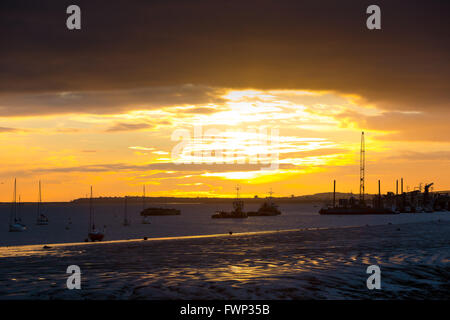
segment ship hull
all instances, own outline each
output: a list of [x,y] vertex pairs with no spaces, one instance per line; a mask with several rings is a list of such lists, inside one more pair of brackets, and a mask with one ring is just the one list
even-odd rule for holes
[[217,216],[213,215],[212,218],[215,219],[244,219],[249,217],[247,216]]
[[104,234],[100,233],[89,233],[89,238],[92,242],[97,241],[102,241],[104,237]]
[[26,226],[18,223],[14,224],[11,224],[9,227],[9,232],[21,232],[26,231]]
[[247,212],[248,216],[274,216],[281,215],[281,212],[264,211],[258,211],[256,212]]
[[175,209],[155,208],[147,208],[141,212],[141,216],[168,216],[179,215],[181,214],[180,210]]
[[248,218],[248,215],[246,213],[242,213],[224,212],[219,212],[212,215],[211,218],[216,219],[243,219]]

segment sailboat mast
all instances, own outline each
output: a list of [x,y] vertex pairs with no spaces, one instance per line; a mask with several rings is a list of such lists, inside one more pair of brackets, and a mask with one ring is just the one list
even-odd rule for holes
[[37,213],[37,217],[39,220],[40,211],[40,207],[42,199],[41,196],[41,182],[39,179],[39,189],[38,200]]
[[124,216],[124,223],[128,222],[127,221],[127,196],[125,196],[125,201]]
[[16,182],[16,178],[15,177],[14,184],[14,194],[13,198],[14,196],[13,203],[13,209],[14,221],[16,220],[17,216],[17,203],[16,198],[17,200]]
[[13,221],[14,209],[14,204],[15,192],[15,188],[14,186],[13,197],[11,204],[10,219],[10,225],[11,225]]
[[20,209],[21,203],[21,197],[19,194],[18,199],[18,211],[17,209],[18,213],[17,215],[20,219],[20,211],[21,207]]
[[92,227],[92,193],[93,195],[92,190],[92,185],[90,188],[90,192],[89,209],[89,232],[91,231]]

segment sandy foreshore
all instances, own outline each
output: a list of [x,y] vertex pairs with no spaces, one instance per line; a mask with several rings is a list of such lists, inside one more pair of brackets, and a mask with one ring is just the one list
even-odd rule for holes
[[[247,234],[238,234],[207,237],[146,241],[142,240],[92,244],[68,244],[47,248],[32,246],[0,248],[0,299],[412,299],[450,299],[450,222],[443,220],[422,223],[394,224],[346,228],[334,228]],[[68,290],[66,286],[66,270],[69,265],[79,265],[82,273],[82,290]],[[366,267],[375,263],[381,267],[381,290],[368,290],[366,286]]]

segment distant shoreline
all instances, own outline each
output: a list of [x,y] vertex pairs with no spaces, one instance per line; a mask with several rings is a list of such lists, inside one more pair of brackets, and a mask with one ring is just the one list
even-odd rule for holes
[[[218,198],[210,197],[145,197],[145,202],[148,204],[199,204],[222,203],[228,203],[234,200],[234,197],[222,197]],[[286,197],[273,197],[274,200],[279,203],[321,203],[331,201],[333,197],[332,191],[327,193],[319,193],[311,195],[307,195]],[[93,203],[98,204],[112,204],[124,202],[125,197],[97,197],[92,199]],[[67,201],[58,201],[42,202],[46,204],[62,204],[66,203],[71,204],[85,204],[89,203],[90,198],[80,198]],[[262,203],[267,197],[253,197],[251,198],[242,198],[240,199],[247,203]],[[143,199],[142,196],[127,196],[128,203],[142,203]],[[351,196],[357,196],[357,194],[336,192],[336,200],[343,198],[348,198]],[[377,194],[366,194],[365,196],[368,200],[377,196]],[[432,193],[450,193],[450,191],[435,191]],[[0,202],[0,205],[8,205],[12,202]],[[22,202],[22,204],[37,204],[37,202]]]

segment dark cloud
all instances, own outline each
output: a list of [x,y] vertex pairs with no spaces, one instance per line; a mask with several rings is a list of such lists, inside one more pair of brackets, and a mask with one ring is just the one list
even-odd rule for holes
[[20,129],[14,128],[4,127],[0,127],[0,133],[8,133],[21,131]]
[[[2,0],[0,7],[0,74],[1,116],[15,112],[25,114],[42,112],[46,113],[83,104],[55,98],[53,103],[39,103],[39,95],[60,92],[90,93],[88,100],[94,101],[97,91],[132,90],[137,88],[176,87],[187,83],[200,84],[210,87],[303,89],[330,90],[361,95],[366,100],[389,110],[443,110],[449,108],[450,96],[449,22],[450,2],[441,0],[377,1],[382,10],[382,31],[370,31],[365,28],[366,8],[373,2],[364,0],[330,1],[267,0],[253,1],[208,0],[98,1],[78,0],[77,4],[82,8],[82,31],[70,31],[65,28],[65,8],[73,2],[66,0],[49,1]],[[35,109],[23,109],[8,95],[30,93],[30,105],[36,104]],[[103,113],[105,109],[96,109],[96,105],[81,99],[89,110]],[[109,106],[113,109],[119,105],[111,98]],[[133,101],[141,104],[152,99],[138,99]]]
[[[29,174],[40,173],[59,173],[82,172],[106,172],[129,171],[143,171],[158,170],[167,171],[184,172],[187,174],[199,174],[207,172],[223,172],[246,171],[257,171],[263,168],[268,168],[268,164],[213,164],[209,165],[201,164],[179,164],[168,162],[165,163],[155,163],[144,165],[138,165],[122,163],[104,164],[86,165],[69,167],[49,168],[39,168],[33,169],[27,173]],[[300,167],[290,164],[279,164],[280,169],[299,169]]]
[[[225,101],[218,96],[222,93],[222,90],[198,85],[199,86],[190,85],[182,85],[174,87],[160,87],[123,90],[75,92],[55,92],[33,93],[11,94],[2,94],[0,102],[0,116],[18,116],[52,114],[77,113],[113,114],[129,110],[142,109],[152,109],[165,106],[219,103]],[[210,112],[214,112],[213,108]]]
[[350,111],[342,113],[335,117],[342,122],[342,126],[351,125],[355,123],[361,128],[382,131],[386,132],[386,134],[378,137],[378,139],[392,141],[425,141],[446,142],[450,141],[450,127],[447,120],[450,119],[450,110],[441,112],[431,113],[387,112],[374,116],[363,115],[359,113]]
[[155,126],[153,124],[145,123],[128,123],[118,122],[106,130],[106,132],[115,132],[130,131],[134,131],[148,129],[152,128]]

